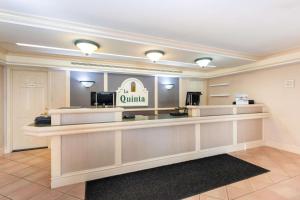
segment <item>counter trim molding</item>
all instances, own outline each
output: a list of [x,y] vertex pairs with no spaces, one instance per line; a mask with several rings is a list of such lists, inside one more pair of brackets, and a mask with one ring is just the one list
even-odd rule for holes
[[138,129],[158,127],[169,126],[184,125],[191,124],[220,122],[225,121],[241,120],[254,119],[260,119],[269,117],[271,115],[268,113],[258,113],[254,114],[247,114],[227,115],[219,116],[197,117],[192,117],[173,119],[146,120],[125,122],[98,123],[92,124],[67,125],[43,127],[27,126],[23,127],[24,133],[28,135],[40,137],[66,135],[79,134],[95,132],[112,131],[121,130]]
[[83,108],[67,109],[61,108],[63,109],[51,109],[49,112],[50,115],[55,114],[69,114],[86,113],[97,113],[114,112],[123,112],[124,110],[124,108],[117,107],[113,108],[109,108],[97,107],[98,108],[94,107],[96,108]]

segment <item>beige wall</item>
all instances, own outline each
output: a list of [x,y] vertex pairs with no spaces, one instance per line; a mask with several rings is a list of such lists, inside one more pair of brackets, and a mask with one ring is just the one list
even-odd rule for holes
[[180,106],[184,106],[185,104],[186,96],[186,92],[190,91],[191,92],[196,92],[200,91],[204,94],[201,97],[200,105],[206,105],[207,103],[207,82],[208,81],[194,78],[182,78],[182,82],[181,86],[182,88],[180,96]]
[[[282,67],[278,67],[270,69],[251,72],[216,78],[208,80],[208,85],[220,83],[229,83],[229,86],[217,87],[208,87],[208,94],[228,93],[232,96],[228,97],[208,97],[208,104],[231,104],[234,99],[234,94],[239,93],[245,93],[249,95],[249,97],[257,102],[264,103],[272,115],[271,119],[265,120],[264,129],[265,139],[267,143],[283,148],[298,152],[300,153],[300,86],[298,85],[300,82],[300,65],[287,65]],[[295,88],[286,88],[284,84],[286,80],[295,80]]]
[[69,106],[69,98],[67,94],[69,94],[70,93],[68,89],[69,85],[68,84],[69,81],[68,76],[68,72],[61,70],[51,70],[49,71],[50,75],[51,83],[49,87],[50,87],[50,100],[49,109],[58,108],[62,107]]
[[[3,148],[4,134],[4,71],[3,66],[0,66],[0,149]],[[1,155],[1,151],[0,153]]]

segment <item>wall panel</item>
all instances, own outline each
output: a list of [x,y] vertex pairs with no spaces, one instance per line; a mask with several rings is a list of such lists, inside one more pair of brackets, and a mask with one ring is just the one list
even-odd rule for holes
[[130,162],[153,158],[162,156],[166,156],[181,153],[190,152],[195,150],[195,142],[194,125],[183,125],[185,126],[180,126],[152,128],[131,130],[127,130],[123,131],[122,136],[122,158],[123,162]]
[[201,124],[200,127],[200,148],[202,149],[206,149],[216,147],[231,145],[233,144],[233,126],[232,121],[228,121],[230,122],[223,122],[211,123]]
[[237,122],[237,142],[240,143],[249,142],[258,140],[262,140],[262,121],[261,119],[258,119],[254,120],[242,120]]
[[[162,108],[165,107],[178,107],[179,105],[179,78],[163,77],[159,77],[158,80],[158,107]],[[174,84],[174,86],[172,89],[168,90],[165,88],[165,84]]]
[[[90,91],[95,91],[99,92],[104,90],[103,77],[103,73],[88,72],[76,71],[71,71],[70,76],[70,105],[73,106],[90,106]],[[80,82],[81,81],[94,81],[96,82],[94,86],[91,89],[83,87]]]
[[100,133],[93,133],[72,135],[66,136],[62,136],[62,150],[61,154],[62,158],[62,163],[61,165],[63,174],[66,173],[83,170],[97,168],[105,166],[113,165],[115,161],[115,136],[113,132],[102,132]]

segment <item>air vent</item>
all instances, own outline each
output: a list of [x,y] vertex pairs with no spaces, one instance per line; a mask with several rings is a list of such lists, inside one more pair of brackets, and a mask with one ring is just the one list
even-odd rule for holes
[[128,67],[113,65],[107,65],[91,63],[77,62],[71,62],[72,65],[82,66],[99,67],[104,68],[125,69],[133,70],[146,71],[153,72],[153,71],[157,72],[172,73],[183,73],[182,71],[178,70],[166,70],[162,69],[148,68],[146,69],[134,67]]

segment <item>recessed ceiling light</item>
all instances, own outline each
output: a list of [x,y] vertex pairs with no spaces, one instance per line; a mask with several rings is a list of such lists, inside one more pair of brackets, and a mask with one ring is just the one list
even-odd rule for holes
[[89,55],[96,51],[98,48],[99,50],[100,45],[97,43],[93,41],[81,39],[74,41],[75,46],[77,46],[80,50],[82,52],[87,55]]
[[194,61],[197,65],[198,64],[200,67],[207,67],[208,65],[213,59],[209,57],[202,57],[204,58],[199,58]]
[[160,60],[159,59],[165,54],[163,51],[159,50],[148,50],[150,51],[146,51],[145,54],[152,62],[156,62]]

